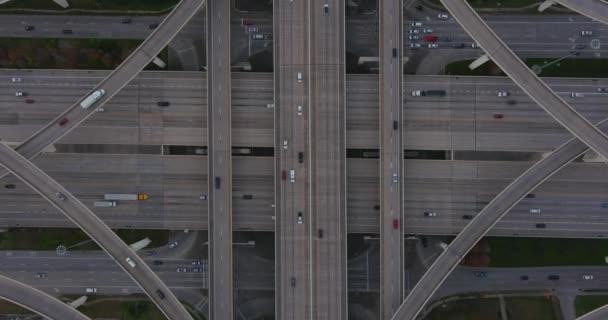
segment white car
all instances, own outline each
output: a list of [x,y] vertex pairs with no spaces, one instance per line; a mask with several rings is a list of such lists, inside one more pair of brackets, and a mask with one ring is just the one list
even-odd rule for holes
[[303,222],[303,217],[301,212],[299,212],[297,218],[297,222],[298,224],[302,224]]
[[573,92],[570,94],[571,98],[580,98],[584,97],[584,94],[582,93],[577,92]]
[[590,30],[582,30],[581,32],[581,36],[590,36],[594,33]]
[[508,97],[509,95],[510,94],[506,91],[501,91],[499,92],[498,93],[498,97]]
[[480,45],[476,43],[472,43],[471,46],[471,48],[478,48],[479,46]]
[[586,280],[592,280],[594,279],[593,275],[583,275],[583,279]]
[[172,242],[170,245],[169,243],[169,248],[172,249],[178,246],[179,242],[178,244],[178,241],[176,241]]
[[18,83],[22,81],[22,79],[18,77],[14,77],[11,79],[13,83]]
[[297,115],[300,116],[302,115],[303,111],[303,109],[301,105],[298,105],[297,108]]
[[418,27],[422,26],[422,22],[411,22],[410,26],[411,25],[413,27]]
[[424,30],[423,28],[423,33],[432,33],[434,30],[431,28],[425,28]]
[[393,173],[392,178],[392,180],[393,184],[397,184],[399,181],[398,175],[395,173]]
[[541,213],[541,209],[539,208],[532,208],[528,211],[531,213],[535,214],[539,214]]
[[413,90],[411,93],[412,96],[420,96],[422,95],[421,90]]
[[439,13],[437,16],[438,19],[446,20],[450,18],[449,17],[448,14],[444,13]]
[[95,111],[96,112],[103,112],[106,110],[102,107],[98,107],[100,108],[96,108]]
[[410,43],[410,48],[415,48],[413,49],[417,48],[419,48],[422,46],[418,43]]
[[410,29],[409,32],[411,34],[416,34],[420,33],[420,30],[418,29]]
[[424,216],[427,217],[436,217],[437,215],[437,213],[435,212],[424,212]]
[[409,38],[409,40],[418,40],[420,37],[417,35],[411,35],[407,38]]
[[176,270],[178,273],[187,272],[187,269],[185,268],[177,268]]
[[24,96],[24,92],[18,91],[16,93],[15,91],[15,96],[19,97]]
[[95,293],[97,292],[97,288],[86,288],[86,293]]
[[428,46],[428,48],[438,48],[438,44],[434,43],[429,43]]
[[286,140],[284,140],[283,147],[283,149],[288,149],[288,141]]

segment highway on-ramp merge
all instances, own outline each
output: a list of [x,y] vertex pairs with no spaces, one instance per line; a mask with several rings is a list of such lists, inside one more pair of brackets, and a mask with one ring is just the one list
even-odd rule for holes
[[57,320],[90,320],[90,318],[84,315],[71,306],[43,292],[24,284],[0,275],[0,297],[15,304],[28,309],[41,315],[48,319]]
[[193,319],[168,288],[140,257],[126,244],[101,220],[90,210],[75,197],[53,179],[28,160],[4,143],[0,143],[0,164],[45,198],[79,227],[120,265],[142,289],[159,308],[168,319],[176,320]]
[[487,25],[467,2],[463,0],[442,0],[442,3],[463,28],[484,50],[497,65],[540,106],[563,126],[588,145],[592,149],[608,160],[608,137],[600,131],[556,94],[521,61]]
[[[79,100],[56,118],[17,147],[17,152],[28,159],[34,157],[48,146],[60,139],[94,113],[96,108],[100,107],[117,93],[135,77],[169,42],[199,9],[206,0],[182,0],[145,41],[112,72],[85,96]],[[89,108],[80,107],[81,102],[92,93],[102,88],[106,92]],[[26,82],[25,74],[18,74],[15,76],[23,76],[22,81]],[[62,125],[58,124],[65,118],[69,120]],[[6,175],[6,172],[0,172],[0,177]]]

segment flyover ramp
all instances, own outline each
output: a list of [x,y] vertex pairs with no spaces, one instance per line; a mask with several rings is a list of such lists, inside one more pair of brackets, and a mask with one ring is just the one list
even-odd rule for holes
[[578,13],[605,24],[608,24],[608,3],[600,0],[553,0],[553,1]]
[[0,276],[0,297],[3,299],[30,310],[39,314],[46,318],[54,320],[89,320],[91,319],[69,305],[45,293],[34,288],[1,275]]
[[462,27],[484,50],[499,67],[525,92],[541,107],[562,125],[604,158],[608,159],[608,137],[600,131],[556,94],[521,61],[487,25],[467,2],[463,0],[448,1],[442,0],[443,4]]
[[[122,267],[150,298],[167,318],[173,320],[192,319],[188,312],[167,287],[141,258],[89,209],[57,182],[6,144],[0,143],[0,162],[3,166],[51,203],[78,226]],[[163,297],[159,296],[158,291],[162,293]]]

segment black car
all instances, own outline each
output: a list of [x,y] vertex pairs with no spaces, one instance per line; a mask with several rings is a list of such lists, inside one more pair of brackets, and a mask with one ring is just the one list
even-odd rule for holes
[[72,34],[73,32],[73,30],[71,29],[63,29],[62,32],[64,34]]
[[561,278],[557,275],[550,275],[546,278],[548,278],[548,280],[558,280]]
[[392,54],[395,59],[397,56],[397,52],[398,54],[397,49],[398,48],[393,48],[392,50]]
[[474,217],[471,215],[464,215],[463,214],[462,219],[469,220],[470,220]]
[[130,24],[132,23],[132,19],[130,18],[123,18],[122,21],[123,24]]
[[535,198],[535,194],[534,193],[530,193],[526,195],[526,198]]
[[323,238],[324,233],[323,230],[324,229],[318,229],[318,236],[319,238]]
[[586,47],[586,45],[584,44],[577,44],[574,48],[574,49],[579,50],[585,49]]
[[243,199],[250,200],[254,197],[250,194],[245,194],[244,196],[243,194]]
[[166,107],[170,106],[170,103],[166,101],[159,101],[158,103],[157,101],[157,106],[162,107]]
[[154,260],[153,263],[153,265],[162,265],[163,263],[162,261],[158,260]]
[[454,43],[456,44],[452,44],[452,48],[464,48],[465,44],[464,46],[464,43]]
[[604,93],[608,92],[608,88],[606,87],[599,87],[595,90],[599,93]]
[[291,281],[291,286],[294,287],[296,286],[296,281],[295,277],[291,277],[290,283]]
[[374,204],[374,209],[376,210],[380,210],[380,205],[376,204],[375,206]]
[[420,238],[422,246],[425,248],[429,247],[428,246],[428,239],[426,237],[422,237]]
[[299,163],[303,163],[304,159],[304,154],[303,152],[299,152],[298,155],[298,161]]
[[149,29],[153,29],[157,28],[159,24],[157,23],[151,23],[153,24],[149,24]]
[[398,121],[393,121],[393,128],[394,130],[398,130],[399,126],[398,125]]
[[158,290],[157,288],[156,293],[160,299],[164,299],[165,297],[164,293],[159,289]]
[[526,275],[522,275],[521,277],[520,275],[520,280],[525,281],[529,279],[530,278]]
[[220,189],[221,183],[221,179],[220,177],[216,177],[215,180],[215,187],[216,189]]
[[506,104],[507,103],[509,105],[513,105],[517,104],[517,101],[515,100],[507,100]]
[[534,226],[536,226],[536,228],[546,228],[546,224],[544,223],[538,223]]
[[34,26],[30,25],[26,26],[25,25],[25,30],[28,31],[32,31],[36,28]]
[[419,5],[415,5],[415,9],[419,11],[423,11],[424,7],[422,5],[418,4]]
[[7,189],[14,189],[16,188],[15,184],[5,184],[4,188],[5,187]]

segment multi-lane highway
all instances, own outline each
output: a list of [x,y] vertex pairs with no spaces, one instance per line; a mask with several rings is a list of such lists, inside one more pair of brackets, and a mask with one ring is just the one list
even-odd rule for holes
[[210,261],[209,276],[210,281],[209,294],[209,314],[212,319],[233,319],[233,311],[232,216],[232,185],[231,96],[230,47],[230,13],[231,3],[223,0],[209,0],[207,4],[208,56],[208,118],[208,184],[209,196],[208,201],[209,257]]
[[[276,266],[276,317],[282,319],[310,319],[314,308],[313,283],[312,241],[317,239],[313,235],[311,192],[311,161],[314,157],[310,156],[311,144],[311,108],[316,107],[311,104],[311,38],[311,3],[306,1],[275,1],[273,13],[274,34],[275,128],[275,174],[276,220],[275,252]],[[299,163],[299,152],[303,152],[305,162]]]
[[50,202],[88,235],[122,267],[144,291],[159,308],[168,319],[192,319],[186,310],[166,286],[131,248],[127,245],[87,207],[54,180],[14,150],[3,143],[0,146],[0,163],[8,170]]
[[94,113],[96,108],[101,106],[119,91],[160,52],[177,33],[197,11],[203,4],[205,0],[182,0],[173,10],[142,44],[113,71],[88,94],[104,89],[106,93],[98,98],[94,107],[84,108],[80,105],[86,96],[79,100],[40,130],[19,145],[16,150],[27,159],[34,157],[48,146],[60,139]]
[[445,1],[444,5],[464,29],[475,39],[494,62],[541,107],[567,129],[601,155],[608,159],[608,137],[596,128],[558,96],[523,63],[500,39],[465,1]]
[[0,276],[0,295],[3,299],[33,311],[47,318],[52,319],[81,320],[89,320],[91,319],[81,313],[74,308],[51,296],[43,292],[24,284],[11,279],[4,276]]
[[403,232],[404,228],[403,219],[403,167],[402,102],[402,80],[403,76],[402,61],[402,0],[381,2],[379,8],[380,40],[380,57],[379,96],[380,102],[379,129],[380,159],[379,163],[380,185],[380,197],[379,202],[380,212],[379,221],[381,248],[381,290],[380,299],[381,319],[390,319],[396,311],[403,298]]
[[310,87],[311,97],[309,114],[305,116],[310,120],[310,150],[297,150],[303,154],[301,162],[309,163],[311,179],[311,219],[310,223],[315,239],[312,244],[313,306],[312,319],[347,319],[348,306],[347,301],[346,246],[347,237],[346,228],[346,169],[345,120],[345,50],[344,46],[345,36],[345,4],[343,0],[311,3],[310,42],[311,49],[310,66]]

